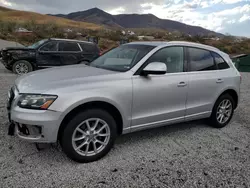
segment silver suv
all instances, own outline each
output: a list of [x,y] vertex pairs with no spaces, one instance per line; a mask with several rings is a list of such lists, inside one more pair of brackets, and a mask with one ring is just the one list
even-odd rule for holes
[[181,42],[136,42],[123,45],[108,52],[94,61],[89,65],[75,65],[38,71],[19,77],[10,91],[8,96],[8,108],[10,124],[9,133],[15,133],[22,139],[37,143],[53,143],[59,141],[64,152],[72,159],[78,162],[91,162],[99,159],[108,153],[112,147],[117,136],[136,131],[181,122],[199,119],[208,118],[212,126],[222,128],[229,123],[238,104],[241,78],[239,73],[234,66],[228,55],[213,47],[193,43]]

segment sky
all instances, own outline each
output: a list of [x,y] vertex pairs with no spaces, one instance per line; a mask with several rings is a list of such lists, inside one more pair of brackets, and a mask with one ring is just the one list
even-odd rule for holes
[[97,7],[109,13],[114,14],[135,13],[142,14],[146,14],[150,13],[155,15],[160,18],[178,21],[186,24],[200,26],[207,29],[226,34],[250,37],[250,0],[70,0],[0,0],[0,6],[3,6],[15,9],[31,11],[46,14],[50,13],[53,14],[63,13],[64,14],[77,11],[81,11],[96,7]]

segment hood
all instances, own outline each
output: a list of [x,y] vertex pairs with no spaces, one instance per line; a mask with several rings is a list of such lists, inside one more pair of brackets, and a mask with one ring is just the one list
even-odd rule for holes
[[92,82],[96,80],[100,80],[103,81],[107,75],[117,74],[118,72],[111,71],[103,69],[88,66],[84,65],[73,65],[71,66],[66,66],[54,68],[50,68],[38,71],[35,71],[19,77],[15,82],[15,84],[20,93],[44,93],[47,91],[67,87],[78,84],[83,84],[87,82]]
[[22,51],[31,50],[35,50],[33,48],[25,47],[9,47],[1,49],[4,51],[13,50],[24,50]]

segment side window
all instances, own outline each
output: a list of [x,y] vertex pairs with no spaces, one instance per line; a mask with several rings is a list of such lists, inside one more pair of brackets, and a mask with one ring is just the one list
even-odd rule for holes
[[41,47],[40,50],[41,51],[48,51],[49,53],[49,51],[53,52],[58,50],[58,43],[56,42],[48,42],[48,43]]
[[189,62],[189,71],[204,71],[215,70],[217,69],[212,56],[210,52],[210,51],[205,50],[196,48],[190,48],[190,47],[188,48],[190,61]]
[[93,44],[81,43],[79,43],[83,51],[83,52],[92,53],[98,53],[99,51],[97,47]]
[[219,70],[220,69],[221,70],[231,68],[229,66],[222,57],[218,54],[214,52],[211,52],[214,58],[215,63],[217,64]]
[[70,42],[60,42],[59,45],[59,51],[70,52],[76,52],[80,51],[80,49],[78,45],[78,43]]
[[161,62],[166,64],[167,68],[167,73],[172,73],[183,72],[184,70],[184,51],[183,47],[169,47],[161,49],[154,54],[147,60],[147,65],[148,63],[157,62]]

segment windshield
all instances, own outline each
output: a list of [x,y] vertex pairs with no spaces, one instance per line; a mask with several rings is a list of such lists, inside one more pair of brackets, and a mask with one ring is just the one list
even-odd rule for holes
[[154,46],[142,45],[134,45],[130,44],[128,45],[123,45],[114,49],[113,49],[101,56],[90,64],[90,66],[106,69],[116,71],[124,72],[130,69],[136,64],[149,52],[154,48]]
[[45,40],[41,40],[35,43],[30,46],[27,47],[31,48],[37,48],[38,47],[47,41],[47,39],[43,39]]

